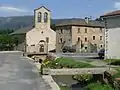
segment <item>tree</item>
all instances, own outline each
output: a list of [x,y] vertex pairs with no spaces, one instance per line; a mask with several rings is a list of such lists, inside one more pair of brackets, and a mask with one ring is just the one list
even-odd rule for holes
[[1,35],[0,38],[0,49],[1,51],[12,50],[14,49],[14,46],[17,46],[19,42],[18,43],[18,39],[9,35]]

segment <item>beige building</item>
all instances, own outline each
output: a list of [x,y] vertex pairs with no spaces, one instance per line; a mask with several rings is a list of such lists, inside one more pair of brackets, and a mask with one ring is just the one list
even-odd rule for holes
[[106,28],[105,35],[105,59],[120,59],[120,48],[119,50],[120,42],[120,10],[116,10],[116,11],[109,12],[105,14],[102,16],[101,17],[102,19],[105,23]]
[[105,34],[104,29],[105,31],[104,26],[101,22],[93,20],[89,20],[88,18],[86,19],[67,19],[60,23],[56,25],[56,36],[57,34],[56,41],[56,50],[57,52],[61,52],[63,49],[63,48],[67,47],[71,47],[77,51],[75,52],[97,52],[101,49],[104,48],[104,32]]
[[43,6],[39,8],[34,10],[34,27],[32,26],[23,28],[18,30],[13,33],[12,34],[12,35],[16,35],[19,39],[21,42],[22,43],[17,46],[17,50],[22,50],[26,52],[33,53],[39,53],[39,52],[43,53],[47,53],[47,52],[55,49],[56,47],[55,48],[56,40],[56,32],[50,28],[51,18],[51,11],[46,8]]

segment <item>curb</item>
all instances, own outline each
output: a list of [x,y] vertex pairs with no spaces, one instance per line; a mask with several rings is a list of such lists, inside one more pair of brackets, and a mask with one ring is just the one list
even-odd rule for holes
[[57,84],[53,79],[52,76],[48,75],[42,75],[42,77],[46,83],[47,82],[50,86],[51,88],[51,90],[60,90],[59,86]]
[[[52,76],[48,75],[42,75],[42,79],[51,87],[49,90],[60,90],[59,86],[57,84],[53,79]],[[38,65],[34,63],[32,63],[36,65],[35,66],[36,66],[39,71],[41,67],[41,66],[39,63]],[[28,59],[33,62],[34,60],[32,58],[26,57]]]

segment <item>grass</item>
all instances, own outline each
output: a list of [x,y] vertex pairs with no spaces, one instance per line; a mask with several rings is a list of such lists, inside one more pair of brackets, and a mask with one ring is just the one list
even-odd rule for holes
[[59,86],[60,88],[60,90],[70,90],[70,88],[66,86]]
[[98,83],[90,83],[86,88],[89,90],[115,90],[117,89],[113,89],[110,85]]
[[118,61],[120,61],[120,59],[105,59],[107,60],[103,60],[108,63],[110,62],[111,63]]
[[52,61],[48,61],[50,62],[46,64],[46,67],[55,68],[90,68],[95,67],[93,65],[86,63],[78,61],[76,61],[70,58],[59,58],[57,59]]
[[112,76],[115,78],[120,78],[120,68],[115,70],[117,70],[117,73],[114,75]]

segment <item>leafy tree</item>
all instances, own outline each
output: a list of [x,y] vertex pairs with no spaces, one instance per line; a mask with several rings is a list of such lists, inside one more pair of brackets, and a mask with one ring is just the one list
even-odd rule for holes
[[18,43],[18,39],[9,35],[1,35],[0,38],[0,49],[1,51],[12,50],[14,49],[14,46],[18,45],[19,41]]

